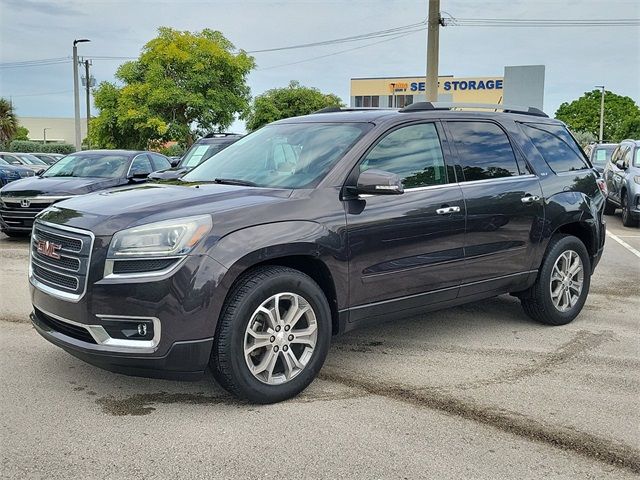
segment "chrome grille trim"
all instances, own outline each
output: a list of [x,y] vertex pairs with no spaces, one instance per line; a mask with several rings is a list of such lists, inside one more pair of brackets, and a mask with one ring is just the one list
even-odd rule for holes
[[[70,302],[77,303],[86,293],[92,253],[95,237],[92,232],[63,225],[36,220],[33,227],[30,253],[29,276],[30,283],[37,289],[57,298]],[[44,260],[42,255],[37,254],[36,248],[39,226],[40,231],[44,233],[43,237],[48,235],[71,240],[75,243],[80,242],[80,250],[60,249],[64,256],[71,259],[77,259],[79,263],[78,269],[73,272],[61,265],[55,264],[55,259]],[[34,266],[45,271],[58,275],[75,279],[77,286],[74,290],[62,284],[57,284],[49,278],[39,277],[34,271]]]

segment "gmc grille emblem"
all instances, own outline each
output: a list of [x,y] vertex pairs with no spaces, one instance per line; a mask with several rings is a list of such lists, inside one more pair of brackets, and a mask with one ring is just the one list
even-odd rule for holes
[[30,200],[28,199],[22,199],[20,203],[22,208],[28,208],[30,205]]
[[60,259],[60,255],[56,252],[61,249],[62,246],[58,244],[55,244],[49,241],[45,241],[39,240],[37,243],[37,252],[43,255],[56,259]]

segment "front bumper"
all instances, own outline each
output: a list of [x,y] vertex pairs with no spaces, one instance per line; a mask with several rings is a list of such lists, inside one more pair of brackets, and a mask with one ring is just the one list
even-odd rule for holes
[[128,375],[170,379],[191,380],[200,378],[204,372],[208,363],[213,343],[213,338],[190,341],[180,341],[174,342],[166,353],[160,356],[146,355],[138,355],[134,353],[117,353],[66,335],[58,331],[34,311],[30,316],[33,325],[38,333],[50,342],[66,351],[72,355],[92,365],[111,371]]

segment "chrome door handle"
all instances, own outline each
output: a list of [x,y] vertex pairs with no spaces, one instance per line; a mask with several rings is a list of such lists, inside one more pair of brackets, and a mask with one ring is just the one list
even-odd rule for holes
[[521,198],[521,202],[524,203],[531,203],[538,202],[540,199],[540,197],[536,195],[528,195],[526,196]]
[[436,214],[443,215],[460,212],[460,207],[458,206],[453,206],[449,207],[446,207],[440,208],[436,210]]

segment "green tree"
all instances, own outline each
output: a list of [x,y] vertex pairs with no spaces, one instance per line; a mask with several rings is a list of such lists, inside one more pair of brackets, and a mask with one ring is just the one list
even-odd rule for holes
[[4,145],[9,143],[14,136],[18,127],[18,122],[11,102],[4,98],[0,98],[0,144]]
[[12,140],[28,141],[29,130],[25,127],[21,126],[18,126],[14,135],[12,138]]
[[[603,136],[605,141],[617,142],[629,136],[626,132],[633,132],[633,125],[637,125],[636,119],[640,118],[640,108],[630,97],[622,96],[606,90],[605,95],[604,124],[604,132]],[[555,114],[556,118],[565,122],[573,131],[588,132],[598,137],[599,133],[601,90],[596,89],[571,102],[562,103]]]
[[344,106],[342,100],[335,94],[321,92],[315,88],[301,86],[298,81],[291,81],[287,87],[271,89],[255,98],[251,111],[247,119],[247,128],[253,131],[268,123],[285,118],[308,114],[325,107],[334,106]]
[[90,127],[91,144],[103,147],[141,148],[171,140],[190,145],[196,136],[212,131],[221,131],[229,127],[237,115],[243,119],[249,109],[250,91],[245,79],[254,66],[254,60],[242,50],[236,53],[234,45],[219,32],[207,29],[194,33],[161,27],[158,36],[145,45],[138,60],[124,63],[115,74],[122,86],[103,81],[94,92],[95,104],[100,113],[92,121]]

